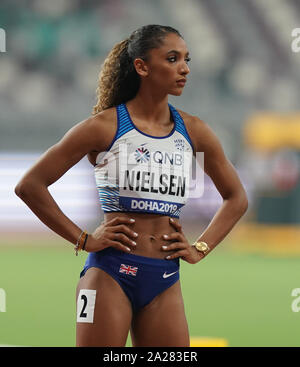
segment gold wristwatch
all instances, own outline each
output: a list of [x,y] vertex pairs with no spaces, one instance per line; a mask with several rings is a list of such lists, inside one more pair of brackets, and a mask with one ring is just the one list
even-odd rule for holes
[[193,244],[198,252],[201,252],[205,257],[206,255],[210,250],[210,249],[207,243],[202,241],[198,241]]

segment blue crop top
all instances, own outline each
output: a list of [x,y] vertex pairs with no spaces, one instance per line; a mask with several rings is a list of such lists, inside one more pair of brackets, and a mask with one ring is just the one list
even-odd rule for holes
[[179,218],[180,210],[188,198],[190,176],[193,151],[192,143],[182,118],[175,108],[169,104],[170,110],[174,124],[172,131],[166,136],[158,137],[147,134],[139,130],[132,121],[125,104],[116,106],[118,123],[114,138],[106,152],[102,152],[97,156],[95,168],[95,177],[101,205],[104,212],[132,212],[161,214]]

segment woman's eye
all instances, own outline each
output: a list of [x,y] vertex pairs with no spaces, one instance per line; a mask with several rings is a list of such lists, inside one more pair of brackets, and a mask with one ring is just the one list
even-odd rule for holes
[[170,58],[169,56],[168,61],[173,62],[177,61],[176,60],[176,57],[174,56],[171,57]]
[[[172,63],[177,61],[177,60],[176,56],[172,56],[167,59],[167,60]],[[185,62],[187,63],[191,61],[191,59],[192,58],[188,57],[186,59],[185,57]]]

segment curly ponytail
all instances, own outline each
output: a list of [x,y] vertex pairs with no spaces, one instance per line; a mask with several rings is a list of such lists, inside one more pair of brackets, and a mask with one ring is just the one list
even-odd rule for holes
[[99,74],[98,82],[98,86],[96,91],[98,100],[93,109],[93,114],[96,114],[108,108],[115,106],[128,100],[134,97],[138,90],[139,84],[139,79],[127,51],[129,39],[125,39],[113,47],[104,62]]
[[140,78],[135,69],[133,62],[135,58],[141,58],[146,60],[148,51],[161,45],[165,36],[169,33],[175,33],[179,36],[182,37],[178,31],[171,27],[156,25],[148,25],[140,28],[132,33],[130,37],[116,44],[112,49],[105,60],[101,68],[98,79],[98,86],[96,91],[97,97],[97,103],[93,108],[93,115],[109,108],[128,101],[136,96],[140,86]]

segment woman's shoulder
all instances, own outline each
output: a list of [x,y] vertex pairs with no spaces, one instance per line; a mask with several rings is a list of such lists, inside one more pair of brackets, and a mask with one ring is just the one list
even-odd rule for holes
[[81,126],[79,130],[78,129],[79,138],[83,139],[85,136],[90,142],[93,146],[93,152],[104,151],[110,144],[115,134],[117,127],[117,119],[116,112],[114,107],[102,111],[94,115],[90,115],[84,120],[76,126]]
[[87,120],[89,124],[94,125],[95,128],[103,129],[104,128],[108,129],[111,128],[113,129],[114,125],[116,126],[117,124],[117,117],[116,110],[115,106],[110,108],[106,109],[94,115],[89,116]]
[[218,138],[208,124],[199,117],[178,109],[177,110],[183,119],[195,149],[195,151],[201,151],[205,150],[210,147],[214,147],[218,142]]
[[101,134],[104,139],[107,134],[108,138],[115,133],[117,126],[117,118],[116,109],[113,107],[102,111],[94,115],[89,116],[86,120],[87,125],[89,125],[92,131],[97,134],[97,133]]
[[183,119],[186,126],[187,125],[191,125],[191,128],[197,128],[201,127],[201,125],[205,124],[203,120],[202,120],[197,116],[191,114],[182,110],[178,109],[177,110]]
[[191,137],[199,135],[203,129],[205,124],[204,121],[199,118],[199,117],[186,112],[179,109],[177,109],[177,110],[182,118],[187,129]]

